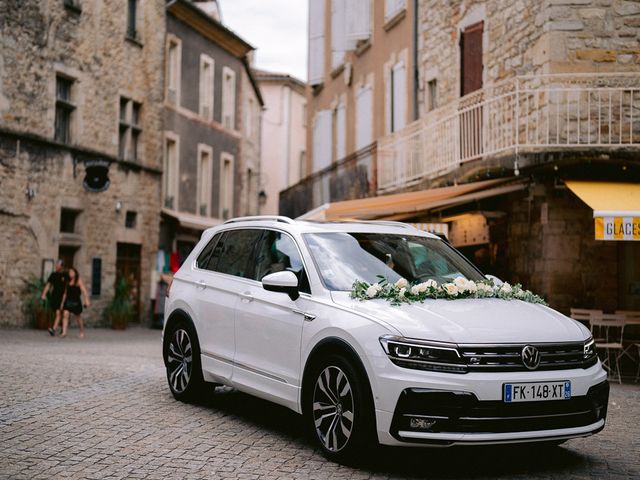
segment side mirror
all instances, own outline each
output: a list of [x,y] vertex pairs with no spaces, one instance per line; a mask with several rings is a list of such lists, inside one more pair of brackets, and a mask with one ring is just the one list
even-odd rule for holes
[[265,290],[269,291],[285,293],[294,301],[299,298],[298,283],[298,278],[292,271],[282,271],[267,275],[262,278],[262,285]]
[[502,286],[504,282],[502,280],[495,276],[490,274],[488,274],[484,276],[486,278],[491,281],[492,281],[494,285],[498,287]]

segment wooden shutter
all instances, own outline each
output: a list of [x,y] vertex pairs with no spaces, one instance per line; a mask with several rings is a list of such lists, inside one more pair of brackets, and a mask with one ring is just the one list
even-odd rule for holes
[[332,110],[322,110],[316,113],[315,122],[313,128],[313,171],[316,172],[325,168],[331,165],[332,157]]
[[324,76],[324,7],[325,1],[309,0],[309,45],[308,68],[308,80],[311,85],[316,85],[322,83]]
[[482,88],[483,60],[482,39],[483,41],[483,22],[479,22],[466,28],[463,32],[460,39],[461,61],[461,94],[462,96]]
[[346,155],[346,112],[344,104],[339,104],[336,110],[335,121],[336,152],[336,160],[343,159]]
[[345,15],[346,43],[348,49],[353,49],[358,41],[368,39],[371,35],[372,13],[371,4],[371,0],[348,0],[346,3]]
[[332,68],[338,67],[344,60],[345,53],[347,49],[345,31],[345,14],[346,0],[332,0],[331,5],[331,35],[332,57]]
[[406,123],[406,104],[407,100],[406,89],[406,71],[404,63],[399,63],[393,67],[391,72],[392,86],[392,120],[391,131],[395,132],[403,128]]
[[372,115],[373,117],[372,104],[373,98],[371,86],[365,86],[358,92],[356,100],[356,149],[358,150],[367,146],[372,143]]

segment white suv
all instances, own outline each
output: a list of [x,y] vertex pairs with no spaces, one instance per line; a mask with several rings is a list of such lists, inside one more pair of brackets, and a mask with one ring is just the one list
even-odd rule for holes
[[392,282],[402,278],[414,283],[431,279],[440,283],[459,277],[479,282],[485,279],[481,272],[442,239],[404,224],[392,222],[315,223],[280,217],[245,217],[208,230],[173,279],[166,303],[163,352],[170,390],[178,400],[192,400],[207,383],[229,385],[241,391],[278,403],[306,416],[308,426],[327,457],[344,460],[363,448],[373,444],[438,446],[543,441],[560,443],[566,439],[594,434],[604,428],[609,390],[606,375],[597,357],[589,331],[584,326],[543,305],[496,298],[439,299],[396,305],[383,299],[357,300],[350,295],[355,279],[373,283],[381,273]]

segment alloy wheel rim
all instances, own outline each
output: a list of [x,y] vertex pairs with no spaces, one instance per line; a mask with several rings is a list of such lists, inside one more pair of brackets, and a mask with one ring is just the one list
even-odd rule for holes
[[169,345],[168,360],[169,383],[175,392],[180,393],[184,392],[189,382],[192,369],[192,349],[190,339],[188,333],[183,329],[177,329],[174,334]]
[[313,418],[317,436],[328,451],[337,452],[343,449],[347,444],[352,434],[354,421],[354,406],[352,390],[349,382],[343,371],[335,366],[328,366],[318,375],[313,394]]

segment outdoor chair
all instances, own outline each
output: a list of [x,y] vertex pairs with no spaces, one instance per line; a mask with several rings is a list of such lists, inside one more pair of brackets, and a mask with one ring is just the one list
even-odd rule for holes
[[593,316],[601,316],[604,312],[601,310],[588,309],[574,308],[570,308],[570,317],[575,320],[579,321],[589,328],[590,324],[590,321]]
[[610,376],[615,372],[619,383],[621,383],[620,359],[624,354],[623,339],[624,335],[625,321],[624,315],[618,314],[602,314],[593,316],[590,321],[592,335],[595,340],[596,349],[600,352],[604,352],[605,357],[602,361],[602,366],[606,369]]

